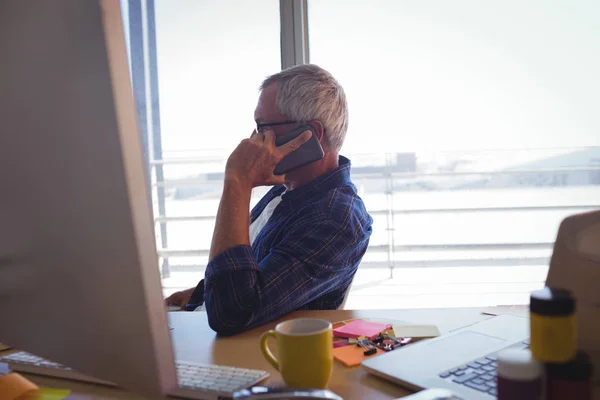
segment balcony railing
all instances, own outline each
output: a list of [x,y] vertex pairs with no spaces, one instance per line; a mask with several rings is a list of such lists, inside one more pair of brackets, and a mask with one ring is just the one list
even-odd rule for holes
[[[460,167],[465,155],[457,155],[456,160],[435,166],[435,161],[421,164],[415,155],[393,154],[368,157],[367,163],[353,163],[352,178],[375,221],[373,238],[360,268],[389,268],[391,276],[396,268],[410,267],[547,265],[551,254],[555,230],[564,216],[600,208],[600,147],[581,149],[562,149],[549,151],[549,155],[487,168],[477,168],[477,157],[465,157],[472,168]],[[198,247],[171,245],[169,237],[161,237],[160,243],[166,244],[157,251],[162,260],[188,260],[180,263],[166,262],[162,264],[162,275],[167,278],[172,271],[190,271],[202,269],[207,261],[211,234],[216,211],[216,205],[221,194],[223,156],[208,156],[179,158],[151,161],[151,167],[159,166],[168,173],[168,168],[185,166],[196,175],[153,181],[153,189],[167,204],[165,214],[156,214],[157,231],[169,235],[177,224],[203,224],[186,230],[199,237]],[[192,211],[176,208],[188,199],[198,207]],[[255,200],[263,193],[256,193]]]

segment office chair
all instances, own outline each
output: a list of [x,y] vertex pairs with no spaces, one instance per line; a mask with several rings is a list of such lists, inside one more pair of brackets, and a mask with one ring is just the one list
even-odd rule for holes
[[345,308],[346,303],[350,293],[352,286],[352,281],[348,288],[344,296],[343,302],[342,302],[338,308],[338,310],[344,310]]

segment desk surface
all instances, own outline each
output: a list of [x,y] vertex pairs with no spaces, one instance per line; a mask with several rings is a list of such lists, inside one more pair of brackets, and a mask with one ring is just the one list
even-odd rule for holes
[[[169,312],[175,355],[178,360],[267,370],[272,375],[265,384],[272,385],[282,384],[281,377],[262,356],[259,347],[259,338],[262,332],[273,328],[279,320],[266,325],[232,337],[218,338],[208,325],[206,314],[202,312]],[[332,322],[355,318],[378,319],[394,322],[399,321],[418,324],[435,324],[444,333],[491,317],[481,314],[481,308],[464,308],[458,309],[392,310],[370,310],[304,311],[294,312],[281,320],[303,317],[313,317],[326,319]],[[360,367],[348,368],[335,361],[329,388],[346,399],[365,399],[376,400],[393,399],[410,394],[405,389],[366,373]],[[41,386],[72,389],[73,393],[68,399],[77,400],[124,399],[137,400],[141,397],[118,390],[105,387],[27,375],[29,379]]]

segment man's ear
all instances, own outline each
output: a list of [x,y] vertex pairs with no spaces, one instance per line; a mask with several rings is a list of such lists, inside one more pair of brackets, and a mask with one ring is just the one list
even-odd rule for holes
[[318,140],[323,144],[324,138],[324,127],[321,121],[317,120],[312,120],[308,123],[314,130]]

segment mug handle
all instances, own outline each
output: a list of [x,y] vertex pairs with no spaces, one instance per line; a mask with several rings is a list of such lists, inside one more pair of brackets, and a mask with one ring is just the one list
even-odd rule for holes
[[261,335],[260,342],[260,347],[263,355],[272,366],[279,372],[279,363],[270,350],[267,343],[268,337],[276,338],[276,332],[273,330],[269,330]]

